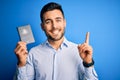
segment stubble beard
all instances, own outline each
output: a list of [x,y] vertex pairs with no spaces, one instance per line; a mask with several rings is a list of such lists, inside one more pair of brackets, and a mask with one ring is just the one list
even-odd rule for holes
[[65,29],[64,29],[60,36],[61,37],[55,38],[45,32],[46,35],[48,40],[57,41],[58,41],[63,38],[63,37],[65,33]]

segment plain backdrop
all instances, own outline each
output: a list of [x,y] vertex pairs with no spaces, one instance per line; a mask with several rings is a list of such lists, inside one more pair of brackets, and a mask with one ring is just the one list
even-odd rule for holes
[[85,38],[86,32],[90,31],[90,45],[92,45],[94,49],[93,57],[95,61],[95,68],[99,77],[99,80],[120,80],[120,1],[118,0],[0,0],[0,80],[12,80],[17,66],[17,59],[14,53],[14,50],[17,43],[20,39],[17,31],[17,27],[25,25],[30,24],[34,35],[35,41],[36,42],[28,45],[28,50],[29,50],[34,46],[38,45],[46,40],[45,34],[44,33],[41,29],[40,22],[41,24],[40,17],[40,11],[43,5],[47,3],[52,1],[60,3],[62,5],[67,23],[65,35],[67,39],[75,43],[80,44],[84,42]]

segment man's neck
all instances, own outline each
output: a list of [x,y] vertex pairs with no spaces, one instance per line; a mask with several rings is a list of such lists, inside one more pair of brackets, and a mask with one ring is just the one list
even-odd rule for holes
[[61,45],[64,39],[64,38],[63,36],[60,40],[56,41],[55,41],[48,39],[48,40],[52,47],[56,50],[58,50],[58,49]]

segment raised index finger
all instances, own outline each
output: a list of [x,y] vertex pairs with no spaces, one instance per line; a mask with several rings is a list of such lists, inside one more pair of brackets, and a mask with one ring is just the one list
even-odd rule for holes
[[87,31],[85,43],[89,44],[89,37],[90,33],[88,32]]

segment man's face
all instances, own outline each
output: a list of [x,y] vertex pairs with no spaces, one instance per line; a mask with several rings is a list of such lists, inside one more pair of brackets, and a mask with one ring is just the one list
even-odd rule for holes
[[56,10],[49,11],[45,13],[44,13],[43,17],[43,21],[42,25],[41,25],[43,30],[45,31],[46,35],[48,38],[48,39],[56,41],[61,39],[64,35],[66,23],[65,19],[64,19],[62,14],[60,10],[54,9]]

